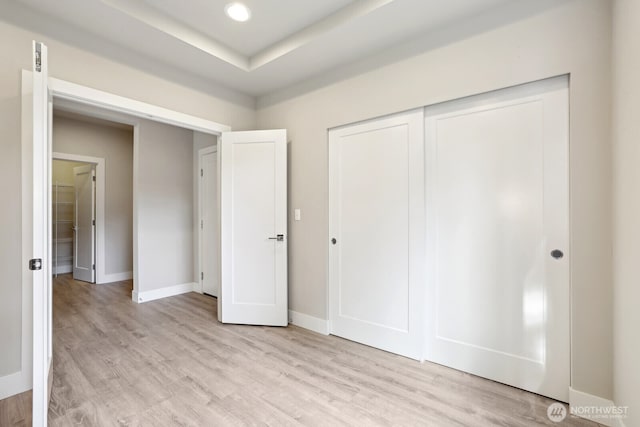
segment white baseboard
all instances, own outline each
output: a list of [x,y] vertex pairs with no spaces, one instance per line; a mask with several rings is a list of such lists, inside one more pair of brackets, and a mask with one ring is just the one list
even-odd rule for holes
[[99,284],[103,284],[116,282],[120,281],[131,280],[133,277],[133,273],[134,272],[131,271],[127,272],[109,274],[105,274],[98,283]]
[[202,286],[201,283],[195,282],[194,281],[192,291],[198,293],[203,294]]
[[53,271],[51,272],[55,275],[56,274],[63,274],[72,273],[73,270],[72,265],[62,265],[64,266],[53,267],[52,269]]
[[10,397],[14,395],[22,393],[31,389],[32,385],[28,380],[27,376],[20,371],[15,373],[0,377],[0,400]]
[[569,397],[571,412],[575,415],[582,418],[588,419],[609,427],[625,427],[624,419],[619,417],[596,413],[592,414],[586,413],[580,413],[579,408],[615,408],[616,406],[612,400],[593,395],[570,388],[569,393]]
[[324,335],[329,335],[329,328],[327,320],[318,318],[301,313],[289,310],[289,323]]
[[139,303],[143,303],[155,300],[178,295],[186,293],[192,292],[195,284],[193,283],[186,283],[144,292],[132,292],[132,301]]

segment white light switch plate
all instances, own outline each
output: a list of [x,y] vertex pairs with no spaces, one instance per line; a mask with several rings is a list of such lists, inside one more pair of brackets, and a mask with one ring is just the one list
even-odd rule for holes
[[295,209],[294,212],[294,217],[295,221],[300,221],[301,219],[301,210],[299,209]]

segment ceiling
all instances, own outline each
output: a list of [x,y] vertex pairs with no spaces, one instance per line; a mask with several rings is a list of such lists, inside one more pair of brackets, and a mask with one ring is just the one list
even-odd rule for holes
[[252,12],[252,19],[244,23],[233,22],[225,16],[224,7],[230,0],[0,0],[11,7],[0,18],[11,21],[12,13],[23,26],[37,19],[47,24],[37,27],[46,34],[83,44],[86,49],[102,42],[138,58],[138,62],[162,64],[172,69],[200,79],[252,97],[261,97],[330,72],[453,24],[510,3],[536,2],[540,0],[243,0]]

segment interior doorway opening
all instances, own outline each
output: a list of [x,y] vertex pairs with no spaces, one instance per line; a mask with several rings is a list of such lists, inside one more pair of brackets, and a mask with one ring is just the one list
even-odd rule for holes
[[52,271],[55,278],[60,274],[72,273],[74,279],[92,283],[96,282],[95,270],[96,206],[96,164],[62,159],[54,159],[52,163]]
[[51,242],[52,274],[73,273],[74,279],[92,283],[102,284],[132,279],[133,272],[133,127],[62,108],[54,107],[52,118],[52,162],[50,175],[52,211]]

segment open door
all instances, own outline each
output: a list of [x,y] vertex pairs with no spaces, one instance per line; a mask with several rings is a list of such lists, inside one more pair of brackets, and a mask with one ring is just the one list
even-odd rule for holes
[[75,198],[74,234],[73,275],[74,279],[91,283],[95,283],[95,165],[85,165],[73,168],[74,176]]
[[218,298],[219,278],[218,256],[219,250],[218,192],[218,161],[217,148],[213,146],[204,148],[199,151],[200,178],[199,191],[200,247],[200,277],[202,293]]
[[48,394],[47,383],[50,365],[51,321],[51,292],[50,255],[48,241],[50,230],[50,191],[48,187],[50,139],[50,107],[48,86],[47,51],[46,45],[33,41],[32,96],[32,146],[32,161],[24,166],[31,168],[30,174],[32,179],[31,183],[26,183],[32,192],[31,217],[32,224],[31,249],[32,258],[29,262],[29,268],[32,280],[33,298],[33,364],[32,425],[36,427],[47,426]]
[[286,326],[288,322],[287,267],[287,163],[286,130],[267,130],[269,131],[223,132],[219,151],[221,178],[221,287],[218,302],[218,314],[220,322],[229,323],[277,326]]

